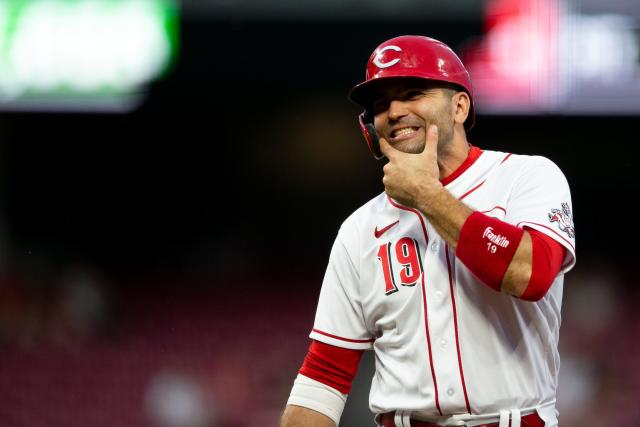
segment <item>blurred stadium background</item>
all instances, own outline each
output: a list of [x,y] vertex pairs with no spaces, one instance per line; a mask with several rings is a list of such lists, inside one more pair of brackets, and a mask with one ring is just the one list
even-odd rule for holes
[[[634,0],[462,0],[450,3],[431,0],[326,0],[322,2],[239,0],[1,0],[0,5],[0,426],[242,427],[275,425],[306,350],[325,262],[340,223],[353,209],[382,191],[380,165],[370,158],[355,122],[358,109],[345,99],[348,89],[363,78],[366,59],[379,42],[399,34],[425,34],[443,40],[465,57],[476,84],[479,118],[469,140],[482,148],[547,155],[564,170],[572,187],[578,240],[578,264],[566,279],[561,345],[563,360],[559,398],[562,427],[593,425],[640,426],[640,323],[634,195],[638,193],[637,125],[640,114],[640,4]],[[364,360],[340,425],[348,427],[372,425],[367,403],[373,361],[370,354]]]

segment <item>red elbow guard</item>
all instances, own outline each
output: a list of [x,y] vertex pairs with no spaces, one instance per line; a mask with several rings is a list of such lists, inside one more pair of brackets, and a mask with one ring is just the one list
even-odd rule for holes
[[566,248],[548,236],[543,233],[533,229],[527,229],[531,237],[532,243],[532,273],[527,287],[520,298],[525,300],[536,301],[540,299],[546,294],[560,270],[566,253]]
[[500,220],[475,211],[467,219],[463,225],[456,249],[456,255],[469,270],[485,284],[496,291],[500,291],[503,278],[521,240],[524,230]]

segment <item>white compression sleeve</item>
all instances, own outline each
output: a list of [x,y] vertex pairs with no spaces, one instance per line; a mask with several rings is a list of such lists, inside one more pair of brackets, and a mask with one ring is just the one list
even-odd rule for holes
[[337,390],[322,383],[300,374],[298,374],[291,391],[287,404],[305,407],[321,413],[329,417],[338,425],[348,395],[342,393]]

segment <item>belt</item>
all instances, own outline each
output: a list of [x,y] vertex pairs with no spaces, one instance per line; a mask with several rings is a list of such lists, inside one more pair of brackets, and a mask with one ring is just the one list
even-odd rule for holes
[[[544,427],[545,423],[538,415],[536,412],[529,414],[521,417],[521,427]],[[395,412],[389,412],[380,415],[379,422],[381,427],[396,427],[395,420],[394,422]],[[412,419],[410,422],[410,427],[442,427],[441,425]],[[499,426],[498,422],[478,425],[474,427],[494,427]]]

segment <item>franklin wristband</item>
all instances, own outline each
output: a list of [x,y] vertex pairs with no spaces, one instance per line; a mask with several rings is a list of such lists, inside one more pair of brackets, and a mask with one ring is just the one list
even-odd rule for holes
[[523,235],[524,230],[500,220],[475,211],[467,219],[463,225],[456,250],[456,255],[471,272],[486,285],[499,292],[501,288],[501,283]]

